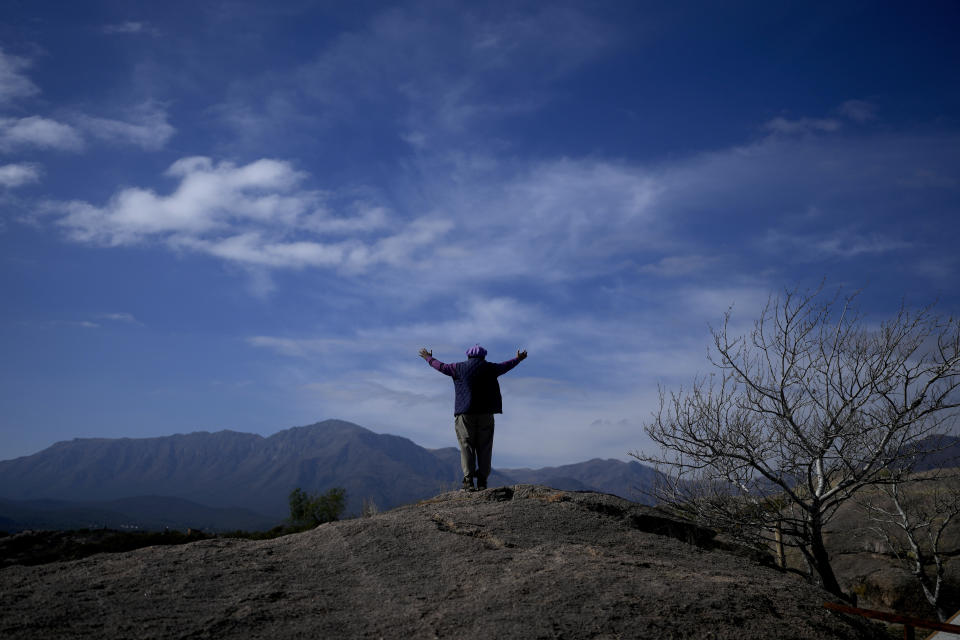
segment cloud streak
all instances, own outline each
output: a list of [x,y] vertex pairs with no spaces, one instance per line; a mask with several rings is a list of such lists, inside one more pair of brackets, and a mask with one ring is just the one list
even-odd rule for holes
[[50,149],[65,151],[80,151],[84,146],[82,136],[74,127],[57,121],[39,116],[30,116],[22,118],[0,118],[0,151],[10,151],[28,148]]
[[363,120],[395,119],[400,125],[395,135],[418,149],[448,148],[458,140],[473,138],[476,129],[515,115],[535,112],[549,99],[551,83],[599,56],[614,40],[611,29],[584,12],[570,7],[548,6],[532,11],[518,10],[505,13],[478,5],[467,12],[432,4],[411,3],[380,12],[361,28],[342,34],[326,43],[311,59],[282,73],[277,72],[240,80],[233,84],[230,97],[213,109],[222,123],[251,144],[262,144],[290,122],[319,131],[346,126],[362,137],[368,133],[357,127],[358,112],[364,114]]
[[113,35],[124,35],[141,34],[156,35],[157,31],[144,22],[138,21],[127,21],[125,22],[105,25],[100,29],[104,34]]
[[15,164],[0,165],[0,186],[10,189],[22,186],[27,184],[39,182],[42,174],[42,171],[39,165],[28,163],[17,163]]
[[147,151],[156,151],[162,149],[175,132],[175,128],[169,124],[166,112],[147,102],[132,110],[134,117],[132,121],[127,121],[96,117],[82,114],[76,117],[78,127],[93,138],[114,144],[129,144],[137,146]]
[[10,55],[0,49],[0,105],[7,104],[25,98],[32,97],[40,92],[39,88],[22,72],[30,66],[29,60],[24,58]]

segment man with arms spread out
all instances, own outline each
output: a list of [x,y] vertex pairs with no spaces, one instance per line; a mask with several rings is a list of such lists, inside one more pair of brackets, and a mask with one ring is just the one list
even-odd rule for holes
[[453,378],[455,389],[455,428],[461,452],[461,464],[463,475],[463,490],[474,490],[473,478],[477,481],[476,489],[487,489],[487,479],[490,473],[494,426],[494,414],[502,412],[502,399],[497,378],[510,370],[527,357],[526,350],[518,350],[515,358],[498,364],[485,361],[487,350],[476,344],[467,351],[468,360],[448,365],[434,358],[431,351],[423,348],[418,352],[433,368]]

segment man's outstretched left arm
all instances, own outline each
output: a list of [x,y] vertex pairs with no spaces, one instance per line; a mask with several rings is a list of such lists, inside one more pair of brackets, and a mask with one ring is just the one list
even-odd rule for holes
[[496,375],[499,376],[504,374],[509,371],[527,357],[527,353],[526,350],[518,350],[516,357],[504,362],[494,364],[496,371]]

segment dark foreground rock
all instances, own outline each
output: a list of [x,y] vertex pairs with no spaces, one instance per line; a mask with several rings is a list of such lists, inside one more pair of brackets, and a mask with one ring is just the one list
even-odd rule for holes
[[38,566],[11,566],[0,571],[0,638],[319,638],[361,637],[464,638],[759,638],[806,639],[887,637],[866,622],[823,610],[825,592],[714,541],[708,532],[660,517],[657,511],[604,494],[559,492],[543,487],[521,485],[469,494],[450,493],[373,517],[326,524],[308,532],[265,541],[227,539],[207,540],[174,547],[155,547]]

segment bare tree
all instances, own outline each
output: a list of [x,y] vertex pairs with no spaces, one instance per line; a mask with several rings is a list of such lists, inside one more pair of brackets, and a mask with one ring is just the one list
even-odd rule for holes
[[886,467],[909,464],[930,442],[929,436],[943,431],[955,421],[960,381],[960,322],[935,315],[929,307],[912,313],[902,305],[895,317],[877,326],[867,325],[854,306],[856,296],[825,295],[822,287],[812,292],[786,291],[782,297],[771,297],[747,337],[734,335],[729,310],[720,329],[712,329],[713,347],[709,360],[717,371],[695,380],[689,390],[668,393],[661,389],[660,408],[644,429],[660,450],[657,456],[634,451],[633,457],[658,467],[666,479],[656,490],[658,501],[745,540],[775,545],[776,539],[801,551],[810,575],[835,595],[846,598],[836,579],[824,541],[824,529],[840,505],[863,487],[882,481]]
[[888,484],[883,485],[876,495],[861,502],[875,526],[869,527],[882,538],[890,551],[917,579],[929,604],[934,608],[940,621],[946,621],[948,615],[941,600],[945,568],[944,564],[945,552],[957,549],[943,549],[945,531],[960,513],[960,492],[952,482],[957,477],[945,478],[936,475],[912,479],[898,475]]

